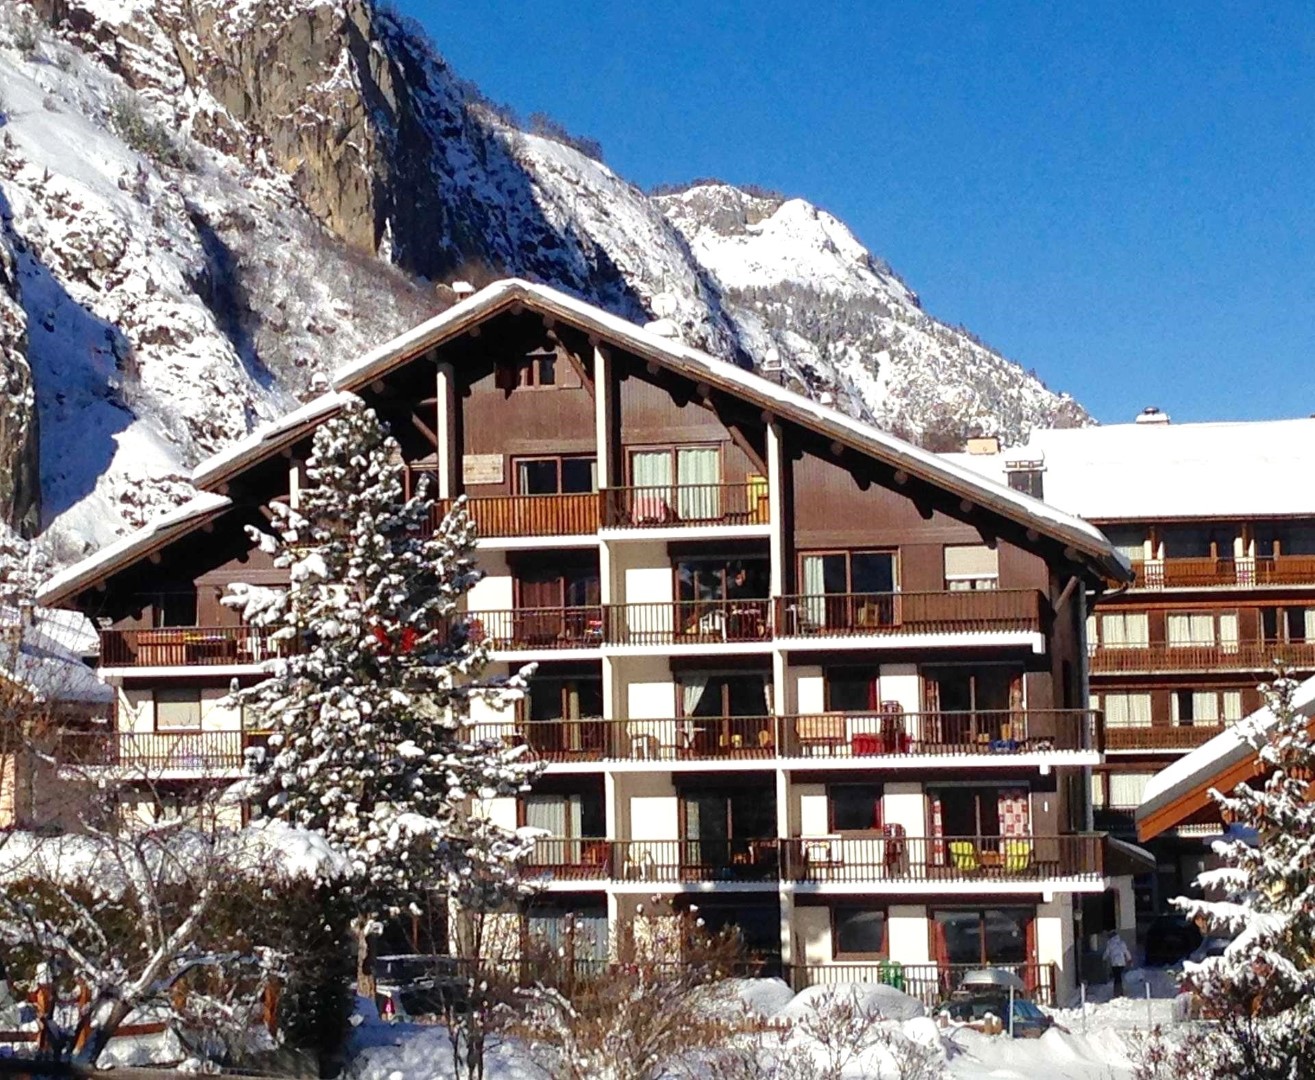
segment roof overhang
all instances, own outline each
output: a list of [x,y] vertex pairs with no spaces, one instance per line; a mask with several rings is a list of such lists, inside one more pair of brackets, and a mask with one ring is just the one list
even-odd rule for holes
[[50,578],[36,594],[37,603],[49,607],[55,607],[103,581],[118,570],[191,533],[213,520],[234,504],[228,497],[202,491],[186,503],[162,516],[147,526],[121,539]]
[[[1138,839],[1146,841],[1192,820],[1213,804],[1211,791],[1230,792],[1238,786],[1261,775],[1266,770],[1250,737],[1267,733],[1278,720],[1271,709],[1266,706],[1234,724],[1156,774],[1148,784],[1141,804],[1135,812]],[[1293,699],[1293,710],[1310,718],[1309,729],[1315,734],[1315,677],[1299,685]]]

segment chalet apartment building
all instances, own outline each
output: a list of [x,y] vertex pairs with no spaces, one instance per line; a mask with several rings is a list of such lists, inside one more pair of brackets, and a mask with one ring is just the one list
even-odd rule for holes
[[1087,707],[1085,637],[1088,598],[1132,573],[1096,528],[727,364],[548,289],[512,280],[492,285],[335,375],[334,390],[197,468],[194,501],[47,582],[40,602],[80,609],[101,626],[100,674],[117,689],[113,736],[87,736],[104,761],[147,761],[170,783],[212,782],[241,771],[243,744],[258,737],[222,701],[232,684],[258,681],[267,638],[219,603],[233,581],[277,586],[283,579],[244,534],[270,500],[295,498],[313,430],[355,392],[392,426],[412,476],[429,474],[442,501],[464,493],[480,532],[479,559],[486,576],[468,596],[468,619],[490,641],[499,671],[538,661],[528,698],[513,712],[477,712],[479,733],[525,744],[548,765],[532,794],[487,805],[484,812],[546,830],[526,870],[542,887],[522,918],[525,930],[554,935],[570,915],[606,957],[640,904],[667,911],[694,903],[710,925],[736,924],[767,970],[784,968],[798,983],[884,975],[926,993],[964,966],[1012,964],[1047,995],[1071,987],[1084,938],[1131,917],[1131,875],[1148,867],[1143,853],[1092,829],[1088,775],[1104,763],[1101,717]]
[[[1001,452],[987,440],[952,458],[1095,523],[1131,563],[1136,576],[1129,588],[1107,591],[1087,625],[1092,706],[1104,712],[1106,760],[1094,773],[1095,823],[1120,835],[1133,833],[1133,818],[1153,776],[1263,704],[1257,687],[1281,658],[1299,679],[1315,673],[1315,499],[1305,478],[1315,469],[1315,419],[1235,423],[1173,424],[1160,410],[1148,409],[1133,424],[1034,432],[1028,444]],[[1200,870],[1214,826],[1205,820],[1157,830],[1153,848],[1159,863],[1158,883],[1146,878],[1137,892],[1144,908],[1179,892]]]

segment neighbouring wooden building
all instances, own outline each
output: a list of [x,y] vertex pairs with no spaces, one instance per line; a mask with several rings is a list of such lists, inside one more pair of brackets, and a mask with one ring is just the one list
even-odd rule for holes
[[[484,808],[504,821],[548,830],[526,870],[543,886],[524,914],[524,929],[553,935],[567,916],[596,928],[600,956],[655,893],[673,908],[694,902],[710,924],[735,923],[768,970],[784,970],[799,983],[873,977],[883,962],[917,992],[933,993],[963,967],[1008,963],[1047,994],[1073,985],[1083,937],[1131,919],[1130,874],[1146,867],[1138,851],[1092,828],[1089,778],[1105,764],[1101,718],[1088,704],[1085,636],[1089,602],[1132,573],[1099,529],[723,362],[547,288],[512,280],[493,285],[335,374],[331,392],[198,467],[194,501],[48,582],[41,602],[81,609],[101,626],[100,674],[117,689],[116,752],[153,763],[170,784],[217,783],[239,773],[250,733],[224,699],[231,685],[259,680],[269,642],[219,601],[234,581],[278,586],[283,580],[245,534],[271,500],[297,500],[313,430],[355,392],[391,425],[412,476],[430,475],[442,501],[464,494],[477,525],[483,577],[466,602],[502,669],[538,661],[528,699],[512,713],[478,712],[481,732],[524,743],[550,764],[533,794]],[[1104,894],[1118,888],[1124,901],[1111,917]]]
[[[1315,466],[1315,419],[1250,422],[1177,424],[1157,409],[1146,409],[1133,424],[1034,432],[1027,445],[1002,451],[986,440],[953,459],[1097,524],[1136,571],[1131,587],[1107,590],[1087,622],[1092,704],[1106,715],[1106,760],[1094,773],[1095,824],[1130,838],[1151,778],[1262,705],[1258,687],[1281,659],[1298,679],[1315,673],[1315,492],[1304,479]],[[1209,837],[1218,831],[1210,821],[1184,821],[1154,834],[1159,874],[1142,880],[1138,891],[1144,914],[1183,890],[1203,867]]]

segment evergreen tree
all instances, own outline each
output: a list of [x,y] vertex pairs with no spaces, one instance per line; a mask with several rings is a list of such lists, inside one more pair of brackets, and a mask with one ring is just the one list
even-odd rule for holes
[[433,503],[422,495],[405,500],[400,451],[372,410],[356,399],[317,430],[297,509],[275,504],[275,536],[252,531],[291,579],[287,592],[238,585],[226,602],[244,608],[249,623],[272,627],[282,658],[271,663],[271,678],[238,695],[241,702],[272,735],[263,769],[267,806],[273,814],[321,834],[350,861],[359,926],[375,928],[378,916],[410,905],[426,890],[436,890],[466,906],[483,910],[516,889],[515,862],[529,847],[522,837],[470,812],[473,800],[524,791],[534,767],[500,742],[472,738],[468,706],[475,697],[507,702],[523,692],[523,677],[484,678],[488,646],[470,638],[457,604],[481,575],[473,562],[474,528],[461,505],[432,526]]
[[1178,899],[1176,904],[1215,934],[1236,935],[1223,954],[1188,966],[1188,975],[1218,1024],[1196,1049],[1192,1066],[1205,1070],[1193,1075],[1247,1078],[1294,1078],[1315,1076],[1315,855],[1315,803],[1310,800],[1310,785],[1315,773],[1315,743],[1308,732],[1309,718],[1292,707],[1296,683],[1280,668],[1277,679],[1263,688],[1269,709],[1245,731],[1268,775],[1260,785],[1241,784],[1230,794],[1211,792],[1229,823],[1232,837],[1213,846],[1222,866],[1203,872],[1196,880],[1208,900]]

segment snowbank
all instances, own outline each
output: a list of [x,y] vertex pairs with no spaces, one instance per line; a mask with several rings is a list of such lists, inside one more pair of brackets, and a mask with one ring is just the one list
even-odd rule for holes
[[776,1014],[783,1020],[796,1020],[805,1018],[837,1000],[852,1000],[861,1011],[878,1013],[884,1019],[904,1021],[926,1016],[926,1009],[920,1001],[893,987],[881,984],[856,982],[809,987],[802,991]]

